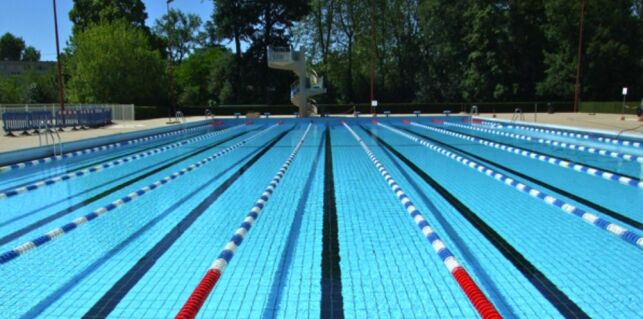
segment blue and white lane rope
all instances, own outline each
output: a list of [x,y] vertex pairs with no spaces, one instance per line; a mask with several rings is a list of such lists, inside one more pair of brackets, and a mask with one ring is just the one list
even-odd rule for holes
[[[471,301],[479,312],[484,317],[500,317],[500,315],[491,303],[478,287],[478,296],[474,297],[470,296],[468,290],[469,288],[462,285],[459,278],[458,272],[466,272],[463,267],[434,230],[409,198],[370,149],[356,132],[344,121],[343,126],[347,129],[361,146],[380,173],[388,184],[390,188],[407,212],[415,222],[449,271],[456,279]],[[483,309],[489,311],[488,314],[477,307],[482,300],[474,301],[473,298],[485,298],[487,305]]]
[[198,131],[208,129],[210,125],[204,125],[183,130],[181,129],[174,131],[135,139],[127,141],[114,143],[106,145],[75,151],[62,155],[52,156],[34,160],[22,162],[0,167],[0,173],[7,172],[13,170],[34,166],[79,156],[117,148],[128,145],[132,145],[154,140],[179,134],[183,134],[187,132]]
[[250,137],[224,149],[176,172],[125,196],[109,204],[99,208],[86,215],[78,217],[71,222],[50,231],[41,236],[20,245],[11,250],[4,252],[0,257],[0,264],[6,263],[46,243],[72,231],[78,227],[144,195],[159,187],[188,173],[238,148],[281,124],[275,124]]
[[593,176],[599,177],[610,181],[614,181],[625,185],[639,188],[643,188],[643,181],[625,176],[604,171],[600,169],[576,163],[571,163],[568,161],[516,147],[487,140],[474,137],[466,134],[458,133],[413,122],[410,122],[411,125],[433,131],[463,139],[469,141],[478,143],[487,146],[533,159],[568,169],[570,169]]
[[242,124],[231,127],[193,138],[150,150],[98,165],[64,174],[24,186],[13,189],[0,192],[0,200],[6,199],[17,195],[32,191],[64,181],[78,177],[84,176],[130,162],[155,155],[162,153],[169,150],[177,148],[184,145],[193,143],[223,134],[227,132],[245,126]]
[[491,125],[492,127],[503,128],[505,127],[511,129],[524,130],[534,132],[550,134],[561,136],[583,139],[595,139],[601,142],[606,143],[626,146],[635,147],[642,147],[643,143],[634,141],[608,137],[607,136],[595,135],[567,130],[559,130],[535,127],[533,126],[529,126],[512,124],[502,125],[497,122],[491,121],[485,119],[480,123],[486,125]]
[[591,213],[537,189],[515,180],[505,175],[467,158],[447,150],[418,137],[381,123],[378,123],[378,125],[397,134],[407,138],[428,148],[436,152],[454,160],[466,166],[490,177],[500,181],[509,186],[534,198],[559,208],[564,212],[580,218],[586,222],[611,233],[631,244],[643,250],[643,237],[617,224],[608,221]]
[[585,145],[577,144],[554,140],[541,138],[531,137],[531,136],[508,132],[484,128],[444,121],[444,125],[473,130],[490,134],[508,137],[521,140],[532,141],[539,143],[572,150],[585,152],[598,155],[643,163],[643,157],[632,154],[621,152],[608,150]]
[[269,199],[294,160],[302,146],[313,124],[310,122],[306,129],[291,153],[283,164],[267,187],[246,216],[242,223],[209,268],[201,281],[197,286],[175,318],[194,318],[214,287],[238,248],[253,225],[258,218]]

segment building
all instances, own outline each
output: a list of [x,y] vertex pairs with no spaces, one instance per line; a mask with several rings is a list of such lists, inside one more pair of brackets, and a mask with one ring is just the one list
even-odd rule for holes
[[27,71],[27,70],[32,69],[39,73],[46,73],[55,68],[57,62],[49,61],[40,61],[36,62],[26,61],[0,61],[0,76],[14,76],[19,75]]

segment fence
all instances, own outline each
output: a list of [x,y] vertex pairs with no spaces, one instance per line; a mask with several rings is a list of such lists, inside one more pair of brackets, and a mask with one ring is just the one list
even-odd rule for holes
[[638,101],[627,101],[625,107],[623,107],[623,101],[593,102],[581,102],[580,107],[580,112],[591,113],[612,113],[619,114],[624,111],[625,114],[635,114],[636,110],[639,106],[643,107],[643,99],[640,103],[640,105]]
[[[131,121],[135,120],[135,108],[133,104],[65,104],[65,110],[79,110],[101,108],[111,108],[112,118],[113,121]],[[44,111],[48,111],[52,113],[52,116],[55,116],[55,112],[59,110],[60,108],[59,104],[0,104],[0,114],[7,112],[25,112]]]

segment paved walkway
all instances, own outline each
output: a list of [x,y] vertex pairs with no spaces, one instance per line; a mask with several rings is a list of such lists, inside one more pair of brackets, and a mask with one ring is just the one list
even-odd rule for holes
[[[156,119],[136,121],[120,122],[105,127],[92,129],[72,131],[68,130],[59,133],[63,142],[67,142],[90,138],[99,137],[109,135],[120,134],[149,129],[177,124],[166,124],[167,118]],[[4,133],[0,138],[0,153],[10,151],[35,147],[39,147],[39,139],[37,134],[33,134],[29,136],[25,136],[19,135],[15,137],[4,136]],[[202,115],[197,117],[188,117],[185,121],[190,122],[204,120]],[[42,137],[43,143],[45,142],[44,134]]]
[[[590,115],[586,113],[557,113],[553,114],[539,113],[535,117],[533,113],[525,113],[525,122],[571,126],[593,129],[609,130],[617,133],[624,130],[632,134],[640,134],[643,138],[643,122],[637,121],[637,117],[632,115],[626,116],[625,120],[620,120],[620,115],[616,114],[602,114]],[[120,134],[177,124],[167,124],[167,118],[158,119],[124,122],[118,122],[112,125],[106,127],[94,129],[61,132],[61,137],[64,142],[116,134]],[[2,135],[0,138],[0,153],[10,151],[40,146],[39,145],[38,135],[9,137]],[[511,120],[513,114],[498,114],[496,118]],[[204,116],[186,117],[187,122],[203,120]],[[270,116],[274,118],[290,118],[293,116]],[[332,115],[340,117],[352,117],[352,115]],[[481,114],[482,117],[492,117],[492,114]],[[370,117],[370,114],[362,114],[361,117]],[[217,118],[232,118],[234,117],[219,116]],[[411,115],[394,115],[397,116],[413,116]],[[443,115],[441,114],[430,114],[433,115]]]
[[[590,115],[587,113],[556,113],[552,114],[542,113],[538,113],[535,117],[534,113],[524,113],[525,118],[524,122],[532,123],[560,125],[576,127],[588,129],[597,129],[616,132],[624,131],[630,134],[643,134],[643,122],[638,120],[635,115],[626,115],[623,121],[620,114],[600,114]],[[497,118],[507,120],[511,120],[513,114],[505,113],[501,114],[497,114]],[[482,117],[492,117],[492,114],[481,114]]]

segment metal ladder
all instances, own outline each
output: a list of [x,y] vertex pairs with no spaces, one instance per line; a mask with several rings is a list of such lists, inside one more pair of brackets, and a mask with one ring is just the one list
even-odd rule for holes
[[63,151],[62,140],[57,130],[52,130],[48,124],[48,123],[44,121],[40,121],[38,126],[38,130],[39,146],[41,147],[43,146],[42,137],[44,131],[46,145],[50,145],[49,139],[51,136],[51,144],[53,147],[53,156],[63,156]]
[[210,109],[206,109],[205,112],[205,117],[206,121],[208,119],[214,119],[215,117],[214,113],[212,113]]
[[521,108],[515,108],[512,118],[511,122],[520,121],[525,121],[525,118]]
[[476,105],[472,105],[470,110],[470,114],[473,115],[479,115],[478,106]]
[[185,119],[184,115],[182,111],[177,111],[175,114],[175,119],[177,123],[185,123]]

